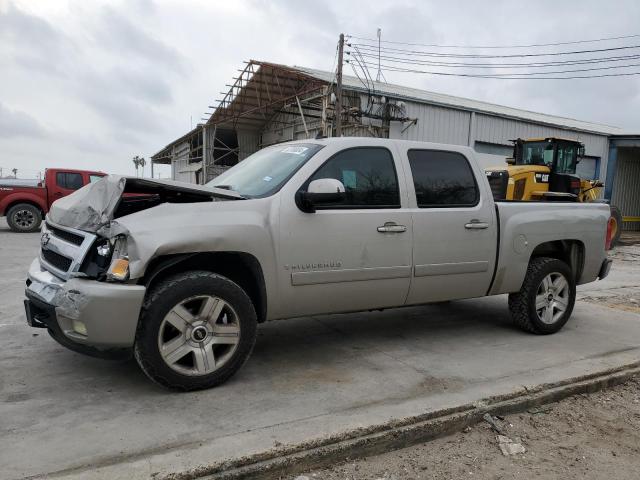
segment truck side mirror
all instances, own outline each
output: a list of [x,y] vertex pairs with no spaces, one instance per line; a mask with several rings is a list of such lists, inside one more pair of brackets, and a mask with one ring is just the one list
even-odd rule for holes
[[316,209],[315,206],[337,203],[345,199],[345,188],[342,182],[338,180],[330,178],[314,180],[310,183],[306,191],[298,191],[295,198],[297,206],[304,212],[309,213],[314,213]]

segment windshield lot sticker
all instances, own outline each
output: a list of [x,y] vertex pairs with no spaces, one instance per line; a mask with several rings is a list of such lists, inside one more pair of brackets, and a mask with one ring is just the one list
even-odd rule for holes
[[357,179],[356,172],[351,170],[345,170],[342,174],[344,187],[347,188],[355,189],[357,185]]
[[263,179],[263,181],[268,182],[269,182],[273,179],[272,178],[271,176],[265,176]]
[[308,149],[308,147],[298,147],[290,146],[282,150],[282,153],[289,153],[299,155],[305,154],[305,153]]

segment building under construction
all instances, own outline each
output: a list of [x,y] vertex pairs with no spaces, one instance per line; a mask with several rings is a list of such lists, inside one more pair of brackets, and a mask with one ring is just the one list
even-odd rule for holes
[[[579,164],[578,174],[584,178],[607,179],[607,194],[629,220],[637,218],[636,222],[626,224],[628,228],[640,228],[640,189],[615,188],[622,181],[640,185],[640,137],[626,135],[616,127],[527,111],[479,101],[374,81],[368,77],[341,76],[342,90],[337,89],[335,72],[251,60],[234,80],[229,90],[218,103],[208,119],[152,156],[152,163],[171,165],[172,179],[195,183],[204,183],[261,148],[281,142],[315,137],[318,133],[328,137],[336,135],[337,127],[343,136],[367,136],[425,141],[469,146],[475,149],[481,162],[487,166],[504,163],[504,159],[512,153],[512,138],[559,137],[578,139],[585,145],[585,156]],[[610,170],[608,164],[610,156],[613,160]]]

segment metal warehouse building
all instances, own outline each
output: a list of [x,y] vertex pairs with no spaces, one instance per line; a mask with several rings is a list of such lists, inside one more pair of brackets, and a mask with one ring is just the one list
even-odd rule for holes
[[[422,90],[362,79],[344,75],[343,80],[342,133],[346,136],[367,136],[426,141],[471,146],[485,166],[504,164],[504,158],[512,154],[512,138],[559,137],[576,139],[584,143],[586,156],[579,165],[578,173],[584,178],[606,179],[606,193],[620,207],[627,220],[639,220],[626,225],[631,228],[640,228],[640,136],[630,136],[615,127],[528,111]],[[208,119],[152,156],[152,164],[171,164],[172,179],[195,183],[205,183],[225,169],[265,146],[286,141],[316,137],[319,133],[329,137],[335,132],[335,73],[300,67],[294,67],[251,60],[240,73]]]

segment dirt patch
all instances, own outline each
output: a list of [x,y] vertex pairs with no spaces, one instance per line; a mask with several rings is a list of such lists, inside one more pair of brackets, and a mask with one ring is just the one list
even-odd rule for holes
[[525,452],[507,456],[503,455],[497,434],[487,422],[483,422],[456,434],[412,447],[353,462],[347,462],[329,469],[313,471],[304,475],[313,480],[387,479],[391,480],[476,478],[502,480],[530,478],[571,480],[575,479],[636,478],[640,464],[640,378],[636,377],[624,384],[595,394],[575,396],[549,406],[545,406],[496,420],[504,435],[524,446]]

